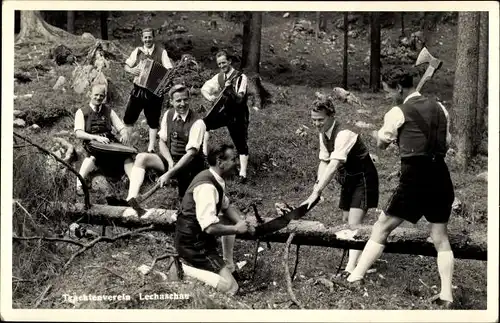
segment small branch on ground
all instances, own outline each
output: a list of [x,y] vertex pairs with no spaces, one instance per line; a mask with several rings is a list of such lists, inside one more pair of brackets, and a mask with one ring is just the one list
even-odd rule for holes
[[291,280],[293,281],[296,274],[297,269],[299,261],[299,251],[300,246],[298,243],[296,246],[296,255],[294,269],[291,276]]
[[18,137],[24,140],[30,144],[34,146],[40,150],[44,153],[54,158],[59,162],[63,164],[67,169],[76,175],[82,184],[82,188],[84,193],[84,201],[86,209],[88,209],[91,207],[90,198],[89,188],[85,182],[83,178],[71,165],[48,150],[33,142],[27,138],[15,132],[14,131],[14,136]]
[[81,247],[85,247],[85,244],[81,243],[81,242],[70,239],[61,238],[53,237],[33,236],[30,237],[16,236],[14,234],[13,239],[16,240],[39,240],[48,241],[63,242],[72,244],[77,245]]
[[53,285],[51,284],[50,283],[40,295],[37,299],[36,303],[34,304],[34,308],[37,308],[41,303],[44,299],[48,292],[49,292]]
[[304,307],[301,303],[296,297],[293,291],[292,286],[292,280],[290,274],[288,263],[289,249],[292,241],[295,235],[295,233],[291,233],[286,242],[285,247],[284,254],[283,263],[285,270],[285,275],[287,286],[287,290],[292,302],[297,305],[300,309],[304,309]]
[[[177,257],[178,255],[175,249],[171,248],[169,248],[170,250],[163,254],[153,259],[153,260],[150,266],[150,271],[152,271],[156,263],[161,260],[165,259],[169,257]],[[173,264],[171,264],[167,267],[169,267]]]

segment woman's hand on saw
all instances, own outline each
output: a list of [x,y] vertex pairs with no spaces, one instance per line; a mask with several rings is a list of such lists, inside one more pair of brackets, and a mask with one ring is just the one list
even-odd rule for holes
[[95,140],[101,143],[106,144],[110,143],[110,142],[109,138],[108,138],[104,136],[95,135],[94,137],[94,141]]

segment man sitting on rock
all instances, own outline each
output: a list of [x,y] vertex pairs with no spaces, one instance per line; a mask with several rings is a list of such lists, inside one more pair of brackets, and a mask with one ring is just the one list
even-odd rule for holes
[[190,95],[187,87],[183,85],[175,85],[169,90],[170,103],[174,107],[166,112],[162,120],[161,125],[159,147],[159,153],[141,153],[137,155],[134,166],[132,170],[128,195],[127,200],[137,196],[144,180],[146,169],[153,169],[163,173],[159,180],[163,186],[170,178],[177,178],[179,198],[181,199],[193,178],[201,171],[205,168],[202,147],[206,128],[204,123],[189,106]]
[[[120,134],[122,143],[127,144],[129,139],[128,133],[123,123],[113,109],[102,103],[106,95],[106,90],[105,86],[100,84],[92,86],[89,104],[81,108],[76,112],[75,117],[74,129],[76,138],[83,140],[84,147],[88,154],[81,164],[79,173],[85,180],[91,172],[97,168],[106,176],[122,176],[124,171],[126,175],[130,177],[130,173],[133,165],[132,157],[114,156],[112,152],[105,156],[94,156],[89,149],[89,145],[90,141],[96,141],[103,144],[108,144],[114,142],[119,142],[112,132],[113,127]],[[83,194],[81,181],[77,180],[77,195]],[[119,167],[118,163],[123,164],[123,168]]]
[[[182,201],[180,212],[177,217],[175,239],[175,246],[182,262],[184,271],[187,275],[195,278],[221,291],[234,295],[239,287],[232,273],[236,270],[233,258],[233,251],[235,240],[235,235],[254,231],[254,227],[247,224],[236,209],[230,203],[228,198],[225,194],[225,183],[224,179],[231,175],[238,163],[238,157],[232,146],[226,145],[221,145],[209,151],[207,157],[210,167],[197,175],[190,184]],[[222,236],[222,248],[223,256],[221,257],[217,250],[217,236]]]

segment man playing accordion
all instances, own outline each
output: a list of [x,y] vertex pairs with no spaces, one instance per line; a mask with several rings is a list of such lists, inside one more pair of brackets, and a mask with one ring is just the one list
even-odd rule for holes
[[[85,180],[96,167],[106,176],[122,176],[124,171],[129,177],[133,164],[132,155],[110,153],[106,154],[101,153],[97,154],[93,147],[93,142],[97,142],[101,144],[107,144],[119,142],[112,132],[113,127],[121,136],[120,141],[127,145],[129,138],[128,133],[123,123],[113,109],[102,103],[106,94],[106,89],[104,85],[94,85],[91,90],[90,101],[88,105],[81,108],[76,112],[74,128],[76,138],[82,139],[88,155],[82,162],[79,173]],[[77,180],[77,195],[83,194],[81,181]],[[123,168],[117,167],[117,163],[123,163]]]
[[216,59],[220,72],[209,80],[205,82],[201,89],[202,94],[206,100],[213,102],[217,99],[219,94],[224,91],[225,98],[223,114],[219,115],[207,116],[205,120],[207,131],[216,129],[223,126],[227,126],[229,133],[239,155],[240,167],[239,176],[242,183],[246,181],[247,176],[248,154],[248,147],[247,142],[248,138],[249,110],[247,104],[247,76],[236,70],[231,66],[231,61],[224,50],[216,54]]
[[152,28],[147,28],[142,31],[142,37],[143,47],[138,47],[131,53],[130,57],[126,60],[124,70],[134,76],[134,85],[130,95],[129,101],[127,105],[124,117],[124,121],[130,133],[134,124],[138,119],[140,114],[143,109],[149,128],[149,139],[148,152],[154,152],[163,102],[163,96],[158,96],[153,93],[144,87],[138,85],[142,67],[141,62],[145,59],[150,59],[162,65],[167,69],[173,68],[172,64],[165,49],[154,43],[154,32]]

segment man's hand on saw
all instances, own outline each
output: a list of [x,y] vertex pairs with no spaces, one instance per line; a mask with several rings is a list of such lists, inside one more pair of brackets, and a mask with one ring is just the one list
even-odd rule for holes
[[123,143],[125,145],[129,145],[130,141],[130,137],[129,132],[125,129],[123,129],[120,133],[121,137],[120,138],[121,143]]
[[251,236],[255,235],[256,230],[255,225],[254,225],[251,223],[247,222],[247,231]]
[[168,171],[162,175],[158,180],[159,184],[160,182],[160,187],[164,187],[165,185],[170,179],[172,175],[173,174],[169,171]]
[[239,221],[239,222],[235,224],[235,228],[238,234],[243,234],[247,232],[248,232],[248,225],[246,221],[242,220]]
[[104,144],[106,144],[110,143],[110,142],[109,138],[105,137],[106,136],[95,135],[94,138],[94,140]]
[[315,189],[310,196],[309,196],[307,200],[301,203],[300,206],[305,205],[307,205],[308,209],[309,209],[314,202],[321,196],[319,194]]

